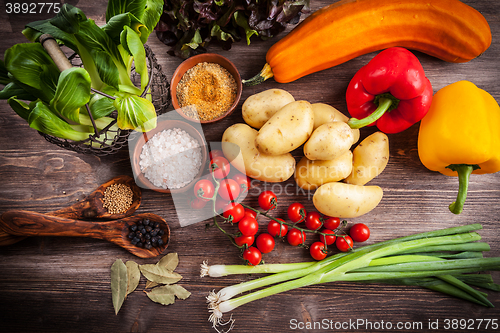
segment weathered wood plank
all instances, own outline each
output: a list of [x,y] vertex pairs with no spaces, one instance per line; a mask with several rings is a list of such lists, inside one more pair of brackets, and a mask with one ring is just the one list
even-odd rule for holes
[[[109,283],[111,264],[117,259],[134,260],[140,263],[155,263],[157,259],[139,259],[117,246],[101,240],[64,237],[34,237],[0,249],[0,332],[212,332],[204,298],[209,291],[254,278],[250,276],[233,276],[216,279],[199,277],[199,266],[205,259],[211,264],[236,264],[241,262],[235,249],[223,234],[214,229],[205,230],[204,222],[181,229],[171,195],[144,190],[142,204],[137,213],[157,213],[170,223],[172,240],[167,252],[179,252],[180,263],[177,271],[184,276],[180,283],[193,294],[190,298],[167,307],[152,303],[143,292],[145,280],[141,280],[139,290],[129,295],[118,315],[114,314]],[[233,311],[236,321],[235,332],[319,332],[325,329],[301,329],[297,323],[331,323],[339,325],[353,321],[422,323],[422,329],[415,327],[406,331],[429,331],[429,323],[439,321],[437,332],[450,332],[444,328],[444,319],[491,319],[500,317],[500,293],[490,293],[490,300],[498,307],[487,309],[421,288],[349,283],[332,283],[299,289],[254,302]],[[374,211],[353,221],[370,224],[372,235],[367,244],[414,233],[476,222],[483,223],[484,228],[480,233],[492,247],[487,256],[500,255],[500,216],[500,174],[472,176],[466,206],[459,217],[449,213],[447,207],[455,198],[458,184],[456,179],[426,170],[419,161],[417,149],[418,124],[404,132],[390,136],[390,162],[385,171],[372,182],[384,188],[384,199]],[[65,207],[81,200],[98,186],[113,177],[122,174],[133,176],[126,148],[115,156],[101,157],[82,155],[59,148],[47,142],[10,109],[5,101],[0,101],[0,213],[10,209],[32,210],[44,213]],[[447,84],[463,79],[470,80],[493,95],[499,101],[500,10],[496,0],[468,0],[464,2],[478,9],[490,22],[493,38],[492,46],[480,57],[466,64],[449,64],[420,53],[416,53],[436,91]],[[369,53],[338,66],[300,79],[285,85],[270,80],[259,86],[245,88],[240,105],[250,95],[268,88],[281,88],[289,91],[298,99],[331,104],[346,114],[345,90],[354,73],[375,55]],[[242,43],[235,44],[229,52],[215,47],[209,49],[227,57],[237,65],[243,77],[248,78],[257,73],[264,64],[266,51],[277,39],[254,41],[250,47]],[[245,202],[251,205],[257,205],[256,195],[263,189],[292,190],[281,194],[276,216],[285,217],[287,205],[295,201],[302,201],[308,209],[314,209],[306,193],[296,190],[292,179],[278,187],[256,181]],[[16,43],[26,41],[19,31],[34,17],[0,14],[0,54]],[[267,263],[310,261],[307,251],[279,242],[273,252],[264,257]],[[182,60],[166,55],[167,48],[152,35],[149,43],[168,78]],[[203,127],[207,141],[219,141],[225,128],[236,122],[242,122],[241,112],[236,111],[229,119]],[[100,25],[104,22],[105,0],[88,2],[80,1],[77,5]],[[313,10],[332,1],[311,0]],[[371,128],[361,131],[364,137],[376,129]],[[265,228],[267,220],[259,217],[261,229]],[[494,279],[500,281],[500,273],[493,272]],[[293,155],[298,159],[302,153],[296,150]],[[364,326],[357,331],[372,331]],[[393,330],[376,329],[381,332]]]

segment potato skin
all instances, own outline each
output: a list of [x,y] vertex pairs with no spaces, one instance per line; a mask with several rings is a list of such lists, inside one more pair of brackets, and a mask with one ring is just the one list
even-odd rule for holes
[[270,89],[254,94],[246,99],[242,106],[242,115],[245,122],[250,126],[259,129],[279,110],[286,105],[295,101],[294,97],[288,92],[282,89]]
[[311,160],[333,160],[339,157],[349,150],[354,142],[354,138],[350,126],[343,122],[333,122],[329,123],[326,123],[318,127],[312,134],[304,146],[304,155]]
[[260,152],[271,155],[280,155],[294,150],[300,146],[309,139],[313,130],[314,122],[314,114],[310,103],[306,101],[295,101],[286,105],[274,114],[260,129],[256,138],[256,145]]
[[321,160],[312,161],[304,157],[297,163],[294,177],[298,186],[306,190],[313,190],[326,183],[339,181],[344,179],[351,173],[353,156],[352,152],[349,150],[338,158],[334,160],[321,161]]
[[381,188],[377,186],[364,186],[348,184],[340,182],[327,183],[319,187],[315,192],[313,196],[313,203],[316,209],[321,213],[327,216],[332,216],[342,218],[356,218],[369,212],[377,206],[383,197],[383,192]]
[[357,185],[364,185],[380,174],[385,168],[389,160],[389,140],[386,134],[379,132],[375,132],[363,140],[353,151],[353,167],[352,172],[345,180],[346,183]]
[[[324,103],[313,103],[312,106],[314,114],[314,131],[318,127],[326,123],[330,122],[339,121],[347,123],[350,117],[348,117],[334,107]],[[358,141],[360,137],[360,129],[351,129],[354,139],[354,143]]]
[[289,153],[275,156],[263,154],[259,151],[255,145],[255,141],[258,131],[243,123],[237,123],[227,128],[224,133],[222,139],[222,149],[225,156],[236,169],[250,177],[261,181],[272,182],[281,182],[286,180],[293,176],[295,169],[295,158]]

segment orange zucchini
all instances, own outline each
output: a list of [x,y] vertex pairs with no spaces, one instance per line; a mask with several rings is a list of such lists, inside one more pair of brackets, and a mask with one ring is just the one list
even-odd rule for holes
[[422,52],[446,61],[458,63],[470,61],[483,53],[491,45],[491,32],[488,23],[481,13],[458,0],[342,0],[314,12],[268,50],[264,69],[255,77],[244,82],[248,85],[257,84],[273,76],[277,82],[284,83],[290,82],[309,74],[338,65],[361,55],[391,47],[398,46]]

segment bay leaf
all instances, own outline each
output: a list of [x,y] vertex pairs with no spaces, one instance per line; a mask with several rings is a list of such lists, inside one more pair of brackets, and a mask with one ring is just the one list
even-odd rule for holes
[[181,275],[170,270],[164,267],[153,264],[145,264],[139,266],[141,273],[149,280],[156,283],[161,284],[172,284],[177,282],[182,279]]
[[141,275],[140,271],[139,266],[136,262],[132,261],[127,261],[126,263],[128,280],[127,289],[127,295],[134,291],[137,287],[139,283]]
[[183,300],[187,299],[191,294],[190,292],[180,285],[176,284],[172,285],[171,286],[173,291],[176,297]]
[[148,280],[146,283],[146,284],[145,288],[148,289],[154,288],[155,287],[159,285],[158,283]]
[[157,287],[152,290],[152,291],[147,293],[147,296],[154,302],[159,303],[163,305],[169,305],[174,303],[175,301],[175,295],[171,285],[166,285],[164,286]]
[[111,266],[111,285],[112,301],[114,309],[116,314],[118,313],[124,301],[127,294],[128,277],[127,272],[127,268],[121,259],[117,259]]
[[177,253],[170,253],[161,258],[157,265],[162,266],[172,271],[174,271],[177,267],[179,262],[178,255]]

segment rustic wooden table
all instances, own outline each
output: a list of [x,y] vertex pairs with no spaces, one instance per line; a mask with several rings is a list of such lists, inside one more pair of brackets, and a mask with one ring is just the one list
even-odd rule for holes
[[[129,295],[118,315],[114,315],[110,287],[110,267],[116,259],[133,260],[141,264],[155,263],[157,259],[140,259],[111,243],[87,238],[51,237],[33,237],[0,249],[0,332],[212,332],[205,301],[208,292],[252,278],[248,276],[236,276],[218,279],[198,276],[200,264],[206,260],[211,264],[240,264],[237,251],[223,235],[214,229],[205,230],[205,222],[181,228],[170,195],[143,189],[143,200],[138,212],[156,213],[168,221],[172,232],[171,243],[165,253],[176,252],[181,260],[177,271],[183,275],[182,285],[193,293],[189,299],[167,306],[152,303],[141,291]],[[252,332],[325,331],[301,329],[301,324],[326,320],[344,327],[335,331],[372,331],[365,326],[345,327],[350,322],[369,321],[382,333],[390,322],[395,332],[397,323],[401,323],[407,332],[430,331],[429,323],[439,322],[438,331],[465,331],[456,326],[445,327],[446,320],[467,320],[470,330],[491,332],[500,328],[491,325],[486,329],[480,319],[500,319],[500,293],[491,292],[490,299],[498,308],[485,308],[418,287],[404,287],[373,284],[334,283],[303,288],[256,301],[234,311],[235,332]],[[449,213],[447,206],[455,198],[458,185],[457,179],[429,171],[420,163],[417,152],[418,123],[402,133],[390,135],[390,161],[384,172],[371,182],[384,188],[384,197],[379,206],[370,213],[350,221],[366,223],[371,229],[371,243],[420,232],[477,222],[483,224],[482,236],[491,246],[490,256],[499,256],[500,174],[472,175],[465,209],[459,216]],[[14,208],[45,213],[62,208],[81,200],[101,184],[115,176],[132,174],[128,150],[124,149],[115,155],[104,157],[83,155],[59,148],[47,142],[12,111],[5,101],[0,101],[0,213]],[[286,84],[278,84],[271,79],[258,86],[244,89],[239,108],[227,119],[203,127],[207,141],[219,141],[224,130],[233,123],[242,122],[241,105],[248,96],[269,88],[285,88],[297,99],[330,104],[347,114],[344,95],[349,81],[358,69],[375,55],[366,54],[341,65]],[[465,0],[487,18],[494,38],[491,47],[480,57],[464,64],[450,64],[416,52],[435,91],[458,80],[470,80],[500,100],[500,41],[500,12],[497,0]],[[250,46],[237,42],[229,52],[213,47],[210,51],[222,54],[235,63],[244,78],[252,77],[264,64],[266,50],[285,33],[266,42],[254,40]],[[15,43],[26,42],[21,32],[25,23],[44,18],[40,15],[7,15],[2,1],[0,16],[0,54]],[[297,262],[310,259],[306,250],[278,243],[275,250],[264,257],[267,263]],[[148,42],[169,79],[181,60],[167,55],[167,48],[152,34]],[[82,1],[76,4],[98,23],[103,23],[106,1]],[[290,192],[279,196],[278,216],[285,216],[287,204],[298,200],[313,210],[312,201],[299,191],[295,194]],[[256,193],[271,184],[257,183],[245,203],[256,205]],[[332,1],[312,0],[312,10],[316,9]],[[375,130],[370,128],[361,130],[363,138]],[[145,280],[141,280],[138,290],[144,289]],[[259,219],[262,229],[267,220]],[[500,282],[500,273],[492,274]]]

